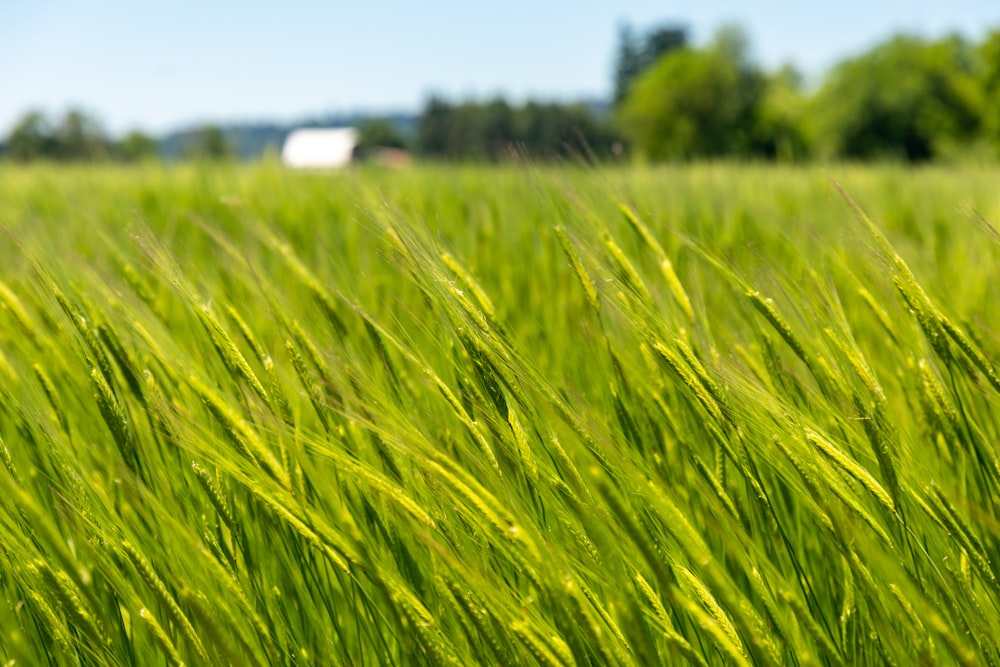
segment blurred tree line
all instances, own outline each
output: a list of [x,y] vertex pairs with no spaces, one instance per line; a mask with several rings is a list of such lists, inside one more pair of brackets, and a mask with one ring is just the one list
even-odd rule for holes
[[635,54],[645,52],[632,32],[626,32],[618,53],[618,71],[629,72],[628,85],[615,87],[621,91],[613,116],[638,153],[651,160],[729,157],[788,160],[827,159],[920,161],[943,158],[1000,157],[1000,30],[991,32],[979,45],[954,35],[935,41],[901,34],[835,66],[815,90],[806,91],[801,77],[791,65],[776,72],[766,72],[751,60],[746,36],[738,28],[724,28],[705,48],[691,48],[685,39],[635,71]]
[[[40,160],[67,162],[91,162],[108,161],[131,162],[156,159],[160,156],[160,142],[152,136],[137,130],[130,131],[119,139],[110,138],[96,118],[78,109],[70,109],[55,122],[40,111],[34,110],[25,114],[12,129],[2,146],[2,154],[9,159],[20,162]],[[189,159],[219,160],[234,157],[234,147],[219,126],[206,125],[189,133],[182,148],[182,157]]]
[[515,108],[500,98],[483,103],[465,102],[453,105],[436,96],[428,102],[419,118],[413,149],[420,155],[437,159],[478,160],[495,161],[523,157],[546,160],[561,158],[609,159],[623,140],[608,118],[600,117],[584,104],[569,105],[552,103],[529,102]]
[[[808,88],[792,65],[770,73],[754,62],[747,36],[737,27],[722,28],[706,46],[694,48],[684,27],[668,24],[641,32],[627,26],[621,28],[614,65],[613,98],[610,104],[565,104],[530,101],[515,107],[503,99],[455,102],[432,96],[417,117],[371,119],[359,124],[361,142],[355,154],[360,160],[386,147],[405,149],[426,159],[463,161],[540,160],[609,160],[628,155],[656,161],[728,157],[788,161],[813,159],[886,160],[976,159],[1000,157],[1000,30],[993,31],[977,44],[955,35],[935,40],[900,34],[834,67],[817,86]],[[171,151],[164,151],[161,142],[139,131],[111,140],[93,118],[78,110],[70,110],[54,122],[38,111],[29,112],[15,126],[0,149],[9,159],[76,161],[149,159],[163,153],[189,159],[214,160],[254,156],[241,138],[254,127],[236,132],[211,125],[171,136]],[[268,141],[288,131],[266,126]]]
[[680,160],[728,157],[788,161],[821,159],[925,161],[931,159],[1000,158],[1000,30],[993,31],[978,45],[956,35],[934,40],[904,35],[894,36],[865,53],[839,63],[813,90],[807,90],[802,77],[791,64],[769,73],[753,62],[748,37],[737,27],[724,27],[704,48],[693,48],[684,27],[664,24],[642,34],[627,26],[620,30],[614,70],[614,96],[610,114],[599,115],[582,106],[529,103],[514,109],[501,99],[483,103],[451,104],[433,97],[423,110],[413,148],[424,156],[447,159],[500,159],[519,152],[536,158],[578,155],[601,159],[616,156],[622,146],[647,160]]
[[89,162],[107,160],[136,161],[156,156],[158,143],[152,136],[133,130],[117,141],[109,139],[97,120],[81,110],[71,108],[55,123],[40,111],[35,110],[27,112],[9,133],[4,146],[4,155],[16,161],[44,160]]

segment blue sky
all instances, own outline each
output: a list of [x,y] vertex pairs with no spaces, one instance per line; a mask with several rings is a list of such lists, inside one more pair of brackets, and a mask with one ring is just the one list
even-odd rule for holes
[[437,0],[417,2],[312,2],[293,0],[280,3],[176,0],[164,3],[129,0],[0,0],[0,134],[4,135],[29,107],[57,114],[74,104],[96,114],[110,131],[118,133],[137,127],[155,133],[200,122],[269,120],[286,121],[332,111],[418,110],[431,91],[456,99],[504,94],[517,101],[530,96],[556,100],[609,96],[618,26],[627,21],[640,29],[666,20],[687,24],[696,43],[705,43],[720,25],[737,22],[748,31],[756,59],[770,69],[790,60],[815,80],[837,60],[864,50],[892,33],[903,30],[932,37],[955,31],[979,40],[989,28],[1000,28],[1000,0],[843,0],[821,3],[763,0],[753,3],[724,0],[565,2],[510,0],[502,4]]

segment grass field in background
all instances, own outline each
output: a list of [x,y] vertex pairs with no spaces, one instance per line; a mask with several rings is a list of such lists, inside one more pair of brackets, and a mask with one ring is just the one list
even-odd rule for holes
[[615,169],[426,167],[301,175],[267,164],[253,167],[0,168],[0,665],[377,665],[709,665],[1000,664],[1000,234],[1000,170],[873,167],[786,168],[739,165]]

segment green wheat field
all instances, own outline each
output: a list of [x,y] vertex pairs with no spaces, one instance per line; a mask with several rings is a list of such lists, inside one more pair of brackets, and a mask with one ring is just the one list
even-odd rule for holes
[[0,167],[0,665],[1000,665],[1000,172],[995,168],[690,166],[653,168],[433,167],[303,175],[263,166]]

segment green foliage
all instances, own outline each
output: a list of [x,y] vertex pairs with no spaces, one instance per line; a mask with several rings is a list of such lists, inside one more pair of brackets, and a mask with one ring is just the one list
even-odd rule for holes
[[126,134],[117,146],[117,153],[121,159],[130,162],[136,162],[151,159],[156,157],[158,153],[158,143],[155,138],[141,131],[133,130]]
[[615,67],[613,102],[616,105],[622,102],[631,90],[634,80],[669,52],[686,47],[688,43],[687,29],[680,26],[666,25],[651,30],[642,38],[636,35],[631,26],[625,24],[619,28],[619,43],[616,56]]
[[615,156],[615,152],[625,139],[605,120],[599,119],[583,105],[564,105],[549,103],[528,102],[517,113],[515,120],[519,146],[531,157],[550,157],[560,156],[574,158],[582,156],[604,159]]
[[[747,60],[747,37],[736,28],[722,29],[709,48],[672,50],[638,76],[641,51],[630,28],[623,32],[615,79],[619,122],[640,154],[655,160],[726,156],[794,160],[802,158],[924,161],[936,158],[965,160],[1000,150],[1000,34],[994,30],[977,46],[955,35],[935,41],[900,34],[833,68],[815,94],[804,96],[799,76],[790,65],[772,74],[763,73]],[[620,81],[630,76],[626,96]]]
[[98,122],[92,117],[78,110],[70,110],[64,116],[56,129],[55,135],[56,157],[70,161],[91,161],[108,157],[108,142]]
[[544,161],[560,158],[610,158],[621,138],[607,122],[597,117],[583,105],[566,105],[551,103],[529,102],[520,107],[511,107],[501,97],[485,103],[468,102],[452,105],[439,98],[432,98],[427,104],[419,120],[416,147],[420,154],[436,159],[500,161],[523,157]]
[[620,109],[621,124],[645,156],[653,160],[748,155],[755,149],[755,133],[765,82],[763,75],[747,61],[744,41],[737,32],[722,31],[710,48],[702,50],[684,49],[669,53],[636,81]]
[[[719,165],[598,170],[426,167],[398,173],[364,169],[323,175],[288,172],[277,164],[161,167],[0,167],[0,218],[13,242],[0,249],[0,663],[85,665],[209,664],[574,665],[994,664],[1000,661],[999,504],[1000,312],[993,297],[1000,274],[996,169],[833,168],[864,209],[816,170]],[[959,201],[982,214],[970,225],[954,208]]]
[[801,160],[810,156],[811,145],[804,126],[807,98],[803,95],[801,75],[791,66],[787,66],[768,77],[758,111],[753,137],[753,147],[756,152],[768,158],[784,162]]
[[25,114],[12,130],[7,140],[9,156],[20,162],[42,159],[70,161],[95,161],[109,157],[109,143],[97,121],[92,117],[79,110],[72,109],[67,111],[57,124],[52,124],[41,111],[31,111]]
[[112,159],[129,162],[147,159],[157,154],[157,144],[155,139],[139,131],[131,131],[119,143],[109,139],[95,117],[77,109],[71,109],[65,113],[58,123],[53,123],[40,111],[30,111],[19,120],[7,138],[6,155],[18,162],[41,160],[68,162],[94,162]]
[[205,125],[197,130],[194,134],[189,137],[182,151],[183,158],[191,160],[218,161],[231,159],[236,156],[234,147],[220,127],[213,125]]
[[416,141],[416,146],[421,153],[431,157],[440,158],[445,156],[449,143],[449,117],[451,113],[451,105],[441,97],[433,96],[426,103],[419,120]]
[[25,161],[47,157],[53,157],[56,153],[55,139],[48,122],[43,113],[37,110],[26,113],[18,122],[12,130],[7,139],[7,155],[18,161]]
[[375,118],[364,122],[358,126],[359,140],[354,152],[354,157],[363,160],[369,158],[377,149],[384,148],[405,149],[406,145],[404,138],[392,123],[385,119]]
[[955,36],[932,43],[915,37],[898,36],[866,53],[837,65],[813,101],[811,114],[816,143],[821,154],[855,159],[888,158],[924,160],[945,154],[970,143],[979,130],[982,108],[982,92],[977,84],[973,47]]
[[1000,30],[994,30],[987,35],[978,47],[979,67],[979,82],[983,95],[983,134],[986,139],[996,149],[996,154],[1000,155]]

